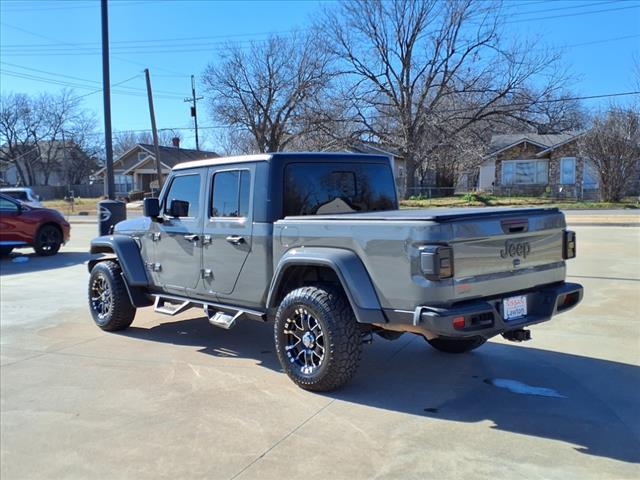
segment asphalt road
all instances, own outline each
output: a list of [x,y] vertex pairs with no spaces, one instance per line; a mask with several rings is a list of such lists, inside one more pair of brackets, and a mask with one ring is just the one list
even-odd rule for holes
[[365,349],[361,368],[355,380],[340,392],[324,395],[307,393],[294,386],[280,370],[272,345],[271,325],[247,322],[227,331],[214,328],[194,310],[173,318],[155,314],[149,309],[139,311],[132,328],[121,334],[105,334],[93,325],[85,303],[87,244],[97,227],[92,224],[74,224],[71,243],[55,258],[38,258],[29,253],[25,264],[3,259],[0,264],[0,446],[1,480],[30,478],[201,478],[220,479],[321,478],[344,479],[392,478],[599,479],[640,478],[640,228],[577,227],[579,259],[569,263],[570,280],[585,284],[585,302],[573,311],[532,329],[533,341],[519,345],[496,339],[469,355],[451,356],[432,350],[420,337],[406,335],[394,342],[377,339]]

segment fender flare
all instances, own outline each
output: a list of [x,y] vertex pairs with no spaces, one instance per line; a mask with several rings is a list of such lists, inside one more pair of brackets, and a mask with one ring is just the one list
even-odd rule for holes
[[[126,282],[129,287],[149,287],[149,282],[144,263],[141,257],[140,250],[135,240],[131,237],[124,235],[120,235],[114,234],[95,238],[91,242],[90,253],[94,254],[101,253],[114,253],[116,256],[122,269]],[[100,260],[93,260],[88,263],[89,272]]]
[[277,308],[276,302],[277,294],[285,278],[287,270],[294,266],[319,266],[331,268],[336,274],[347,296],[349,302],[359,323],[387,323],[373,284],[363,263],[356,253],[347,249],[319,247],[293,248],[284,254],[277,265],[269,290],[267,300],[267,309]]

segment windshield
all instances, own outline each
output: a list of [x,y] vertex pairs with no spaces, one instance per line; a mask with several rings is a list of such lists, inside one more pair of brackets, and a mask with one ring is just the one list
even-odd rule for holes
[[1,192],[16,199],[26,202],[30,200],[26,191],[5,191]]

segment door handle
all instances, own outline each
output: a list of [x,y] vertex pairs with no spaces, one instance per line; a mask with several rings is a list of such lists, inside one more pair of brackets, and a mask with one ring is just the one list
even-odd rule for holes
[[226,237],[226,241],[234,245],[238,245],[243,243],[245,242],[245,238],[241,236],[233,235]]
[[190,234],[188,235],[184,235],[184,238],[188,241],[192,242],[196,242],[199,240],[199,236],[196,234]]

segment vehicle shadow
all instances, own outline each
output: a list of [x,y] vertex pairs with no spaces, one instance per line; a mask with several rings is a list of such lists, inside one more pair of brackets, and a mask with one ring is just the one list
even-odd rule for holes
[[[45,256],[39,256],[33,252],[16,252],[11,254],[11,256],[0,256],[0,275],[5,276],[16,274],[29,273],[47,270],[62,268],[84,263],[93,258],[99,257],[99,255],[94,255],[87,252],[70,252],[60,251],[55,255],[47,257]],[[13,261],[22,257],[28,258],[28,261]]]
[[[489,420],[494,424],[491,428],[519,434],[573,443],[579,452],[631,463],[640,463],[640,416],[637,409],[640,404],[640,367],[623,363],[496,342],[490,342],[476,351],[466,355],[449,355],[432,350],[419,336],[405,335],[393,343],[376,337],[373,345],[365,346],[360,370],[351,383],[339,391],[321,394],[326,397],[382,409],[447,421],[473,423]],[[123,335],[141,340],[199,347],[201,353],[217,357],[255,359],[261,367],[282,371],[273,350],[272,325],[246,321],[227,331],[212,328],[205,318],[166,322],[149,328],[130,327]],[[556,397],[516,393],[493,385],[500,379],[557,391]]]

